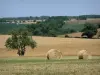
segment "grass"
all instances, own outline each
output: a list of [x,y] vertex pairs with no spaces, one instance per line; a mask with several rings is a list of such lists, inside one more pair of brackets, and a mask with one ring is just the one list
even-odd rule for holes
[[76,31],[80,31],[84,28],[84,24],[65,24],[63,27],[63,29],[72,29]]
[[67,56],[60,60],[47,60],[43,57],[12,57],[4,58],[0,58],[0,75],[100,75],[100,57],[98,56],[93,57],[93,59],[89,60],[79,60],[75,58],[77,57],[73,56]]

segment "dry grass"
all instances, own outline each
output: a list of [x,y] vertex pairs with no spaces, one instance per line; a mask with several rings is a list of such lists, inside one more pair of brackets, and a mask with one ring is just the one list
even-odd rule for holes
[[[34,36],[33,38],[37,43],[37,48],[36,48],[32,50],[31,48],[27,47],[27,50],[25,56],[46,56],[44,55],[48,52],[47,51],[53,48],[55,49],[59,49],[63,54],[64,55],[77,55],[77,52],[81,50],[82,49],[86,49],[90,54],[95,55],[100,55],[100,40],[98,39],[85,39],[71,38],[67,38],[51,37],[40,37]],[[0,57],[6,57],[11,56],[9,57],[14,56],[19,56],[15,53],[18,51],[14,50],[9,50],[4,46],[6,39],[10,36],[6,35],[0,35]]]
[[82,33],[83,32],[78,32],[74,33],[68,34],[68,36],[73,37],[81,37]]

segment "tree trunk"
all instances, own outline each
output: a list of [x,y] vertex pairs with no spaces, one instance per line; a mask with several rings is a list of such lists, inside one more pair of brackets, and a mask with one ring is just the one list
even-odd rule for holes
[[17,53],[20,57],[21,55],[21,50],[19,48]]
[[21,50],[21,55],[24,56],[25,52],[25,46],[23,46]]
[[23,48],[21,51],[21,56],[24,56],[25,52],[25,50]]
[[24,56],[25,52],[25,46],[20,48],[19,47],[17,54],[20,56]]

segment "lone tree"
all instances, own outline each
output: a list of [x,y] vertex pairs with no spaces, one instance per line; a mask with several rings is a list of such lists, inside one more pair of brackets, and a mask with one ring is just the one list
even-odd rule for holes
[[33,37],[29,36],[27,31],[24,30],[26,29],[20,29],[17,31],[12,31],[11,33],[11,37],[10,37],[6,40],[5,45],[7,48],[16,49],[18,50],[17,54],[20,56],[24,56],[26,49],[25,47],[28,46],[32,47],[30,48],[35,48],[36,46],[36,42],[31,38]]
[[87,36],[87,38],[92,38],[95,34],[96,36],[97,31],[97,27],[98,29],[97,25],[89,24],[91,23],[87,23],[84,25],[84,29],[82,30],[83,32],[84,33],[80,36],[84,37],[82,36]]

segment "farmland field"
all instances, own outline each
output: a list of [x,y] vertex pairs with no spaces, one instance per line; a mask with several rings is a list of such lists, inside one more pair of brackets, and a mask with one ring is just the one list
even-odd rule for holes
[[[17,50],[14,50],[8,49],[4,46],[7,38],[11,36],[9,35],[0,35],[0,75],[100,75],[100,39],[91,39],[73,38],[69,38],[51,37],[47,37],[33,36],[33,38],[37,43],[37,47],[34,49],[29,48],[31,47],[27,47],[27,49],[25,55],[26,56],[20,57],[17,55]],[[55,49],[59,49],[63,54],[63,56],[61,60],[54,59],[52,60],[46,60],[46,59],[45,55],[48,50],[53,48]],[[82,49],[86,49],[92,56],[91,59],[85,60],[78,60],[77,57],[77,52]]]
[[100,0],[82,0],[84,1],[75,0],[47,0],[0,0],[0,52],[0,75],[100,75],[100,8],[99,10],[100,4]]
[[16,29],[25,28],[26,24],[18,24],[20,25],[14,24],[10,24],[4,23],[0,23],[0,34],[8,34],[11,30]]
[[[25,55],[26,56],[45,56],[46,52],[51,49],[56,49],[60,50],[63,54],[64,56],[69,55],[77,55],[77,52],[81,50],[81,49],[85,49],[92,55],[100,55],[100,39],[90,39],[74,38],[68,38],[52,37],[47,37],[33,36],[33,38],[37,43],[37,47],[35,49],[31,49],[30,47],[25,48],[27,49]],[[8,49],[4,46],[5,44],[6,39],[11,36],[5,35],[0,35],[0,57],[19,56],[15,53],[17,53],[17,50],[14,50]]]
[[[100,58],[99,56],[95,56],[93,59],[87,60],[81,60],[75,59],[76,57],[73,58],[73,55],[72,57],[67,56],[60,60],[47,60],[43,57],[19,57],[21,58],[16,57],[2,58],[0,60],[0,75],[100,75]],[[71,59],[72,58],[74,59]]]

